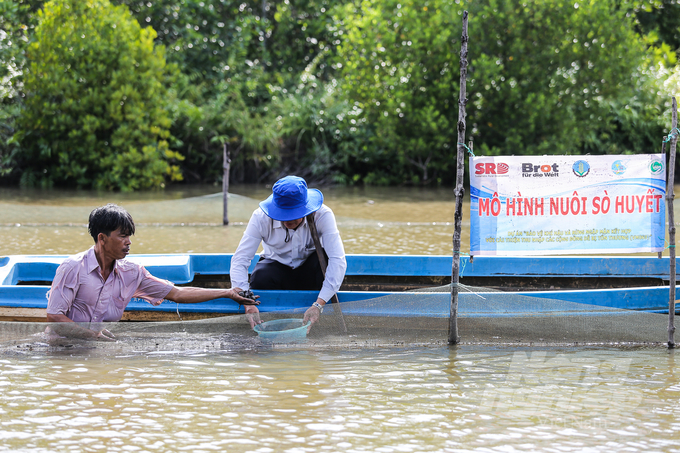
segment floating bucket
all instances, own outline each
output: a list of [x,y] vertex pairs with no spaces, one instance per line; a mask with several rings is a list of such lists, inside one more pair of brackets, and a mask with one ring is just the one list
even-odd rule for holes
[[310,322],[304,325],[302,319],[278,319],[262,323],[255,326],[254,330],[258,335],[261,340],[274,343],[281,343],[300,342],[305,340],[307,335],[307,330]]

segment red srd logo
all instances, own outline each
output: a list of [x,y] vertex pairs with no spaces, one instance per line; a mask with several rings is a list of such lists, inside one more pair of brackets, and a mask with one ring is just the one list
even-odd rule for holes
[[508,164],[504,163],[496,163],[488,162],[486,163],[479,163],[475,164],[475,175],[481,175],[485,174],[488,175],[504,175],[508,173],[509,169]]

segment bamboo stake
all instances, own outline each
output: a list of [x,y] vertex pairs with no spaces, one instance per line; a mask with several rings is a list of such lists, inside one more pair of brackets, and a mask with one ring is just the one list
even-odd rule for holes
[[[326,276],[327,262],[321,244],[316,227],[314,219],[314,213],[307,215],[306,218],[315,247],[323,275]],[[336,294],[334,294],[329,302],[331,303],[341,332],[347,335],[347,330],[339,301]]]
[[230,162],[230,154],[228,148],[228,144],[225,143],[223,146],[223,208],[223,225],[229,225],[228,214],[228,200],[229,184]]
[[459,343],[459,336],[457,323],[459,270],[462,221],[462,208],[464,192],[464,175],[466,120],[466,88],[468,45],[468,11],[464,11],[461,41],[460,62],[460,76],[459,111],[457,127],[458,131],[457,154],[457,168],[455,193],[456,197],[454,219],[453,253],[452,268],[451,300],[450,311],[448,344],[455,344]]
[[669,289],[669,312],[668,335],[668,348],[675,348],[674,335],[675,329],[674,322],[675,306],[676,284],[676,261],[675,238],[675,231],[673,204],[674,196],[674,181],[675,159],[676,149],[678,137],[677,128],[678,124],[677,107],[676,97],[672,97],[672,127],[670,135],[671,139],[670,152],[670,157],[668,167],[668,175],[666,199],[669,218],[669,250],[670,254]]

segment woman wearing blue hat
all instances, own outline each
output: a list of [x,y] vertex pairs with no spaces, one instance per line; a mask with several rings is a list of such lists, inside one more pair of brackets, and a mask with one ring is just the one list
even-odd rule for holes
[[[346,267],[345,252],[332,210],[323,203],[323,195],[318,189],[308,189],[305,179],[295,176],[286,176],[275,183],[270,196],[260,203],[260,207],[253,212],[239,245],[232,258],[230,272],[231,286],[237,291],[253,289],[304,290],[320,290],[317,300],[305,313],[304,322],[316,323],[324,306],[339,289],[344,278]],[[306,216],[312,213],[322,246],[327,258],[328,266],[324,278]],[[264,250],[248,282],[248,268],[261,242]],[[252,315],[259,313],[256,305],[248,305],[245,312]]]

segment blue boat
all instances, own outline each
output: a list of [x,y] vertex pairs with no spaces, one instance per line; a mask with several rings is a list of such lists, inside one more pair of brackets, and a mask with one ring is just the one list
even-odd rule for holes
[[[599,306],[605,309],[620,309],[659,313],[667,312],[669,299],[669,258],[617,256],[609,257],[462,257],[460,264],[460,283],[473,289],[462,288],[460,292],[478,296],[491,291],[502,291],[522,296],[581,304],[585,307]],[[449,290],[444,288],[440,293],[420,290],[449,284],[451,280],[452,258],[448,256],[348,255],[346,277],[338,296],[344,312],[362,314],[422,317],[448,317]],[[0,321],[45,321],[46,295],[57,268],[66,256],[17,255],[0,257]],[[161,254],[155,255],[132,255],[127,258],[142,264],[154,275],[181,285],[228,287],[231,254]],[[232,301],[223,299],[197,304],[178,304],[166,301],[155,307],[142,300],[133,300],[128,306],[123,320],[146,321],[176,321],[180,315],[184,320],[238,314],[240,308]],[[316,298],[317,291],[255,291],[261,298],[260,311],[266,312],[305,310]],[[412,292],[422,303],[397,307],[393,304],[380,305],[380,301]],[[353,302],[375,300],[368,313],[366,308]],[[526,305],[514,314],[529,313],[534,308]],[[497,312],[493,316],[509,315]]]

